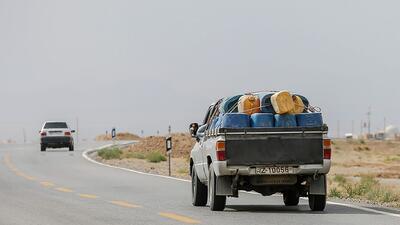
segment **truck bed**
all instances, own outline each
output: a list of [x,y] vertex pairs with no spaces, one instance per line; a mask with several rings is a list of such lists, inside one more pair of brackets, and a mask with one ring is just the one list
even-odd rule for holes
[[328,129],[325,125],[321,127],[305,128],[259,128],[229,129],[221,128],[214,135],[224,135],[225,139],[227,166],[254,166],[261,165],[265,166],[272,165],[292,165],[323,164],[323,135],[327,133]]

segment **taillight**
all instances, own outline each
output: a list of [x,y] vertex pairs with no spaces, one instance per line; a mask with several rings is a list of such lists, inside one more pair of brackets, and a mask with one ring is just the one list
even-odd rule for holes
[[46,132],[42,132],[40,133],[42,137],[47,136],[47,133]]
[[323,142],[323,149],[324,159],[331,159],[331,140],[329,139],[324,139]]
[[224,161],[226,160],[225,149],[225,142],[223,141],[217,141],[216,146],[216,152],[217,160],[220,161]]
[[71,132],[65,132],[65,136],[70,136],[71,134]]

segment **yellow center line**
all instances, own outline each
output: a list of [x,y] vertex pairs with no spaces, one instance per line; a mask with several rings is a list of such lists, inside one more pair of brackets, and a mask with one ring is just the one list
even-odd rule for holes
[[73,190],[66,188],[56,188],[55,190],[62,192],[69,193],[73,192]]
[[27,175],[25,175],[24,178],[28,180],[35,181],[36,179],[37,178]]
[[172,213],[160,212],[162,213],[159,213],[160,216],[174,220],[185,223],[190,224],[198,224],[201,222],[199,221],[185,216],[179,215]]
[[87,194],[77,194],[82,198],[93,199],[97,199],[98,197],[99,196]]
[[36,178],[32,176],[27,175],[19,171],[12,162],[11,159],[10,155],[8,152],[4,157],[4,162],[9,169],[17,175],[24,178],[32,181],[36,180]]
[[17,175],[26,179],[34,181],[32,180],[36,180],[36,178],[25,174],[21,172],[16,172]]
[[52,184],[54,183],[43,181],[45,182],[40,182],[41,185],[47,187],[52,187],[56,185],[54,184]]
[[132,204],[127,202],[121,201],[112,201],[109,203],[123,207],[130,208],[138,208],[142,206]]

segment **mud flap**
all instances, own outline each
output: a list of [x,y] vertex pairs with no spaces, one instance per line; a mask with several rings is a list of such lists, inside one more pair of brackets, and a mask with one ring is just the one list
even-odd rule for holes
[[316,179],[311,178],[309,179],[310,185],[309,194],[314,195],[326,195],[326,182],[325,175],[321,175],[321,176],[316,177]]
[[216,195],[223,196],[231,196],[233,195],[232,184],[232,177],[230,176],[218,176],[220,177],[216,177]]

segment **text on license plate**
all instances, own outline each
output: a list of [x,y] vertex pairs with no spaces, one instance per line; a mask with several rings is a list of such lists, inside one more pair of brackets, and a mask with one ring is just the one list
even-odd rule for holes
[[293,167],[285,166],[275,166],[273,167],[267,167],[259,168],[255,168],[255,173],[258,174],[293,174],[294,172],[294,171]]

